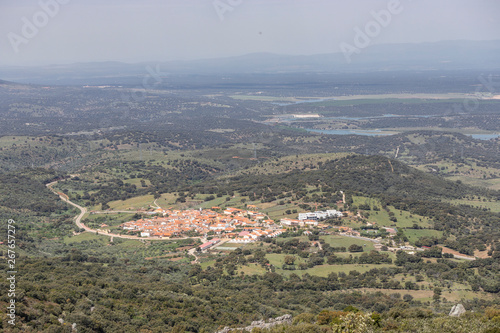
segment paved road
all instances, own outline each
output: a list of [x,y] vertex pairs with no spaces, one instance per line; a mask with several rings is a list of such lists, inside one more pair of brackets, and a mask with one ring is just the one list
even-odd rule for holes
[[82,223],[81,224],[81,220],[86,213],[87,213],[87,209],[78,205],[78,204],[72,202],[68,199],[53,189],[52,186],[56,184],[58,182],[56,181],[46,185],[50,190],[59,196],[61,200],[79,209],[80,210],[80,214],[79,215],[75,217],[75,222],[78,227],[90,232],[97,232],[97,230],[94,230],[86,226]]
[[196,254],[197,251],[195,250],[199,247],[195,247],[191,249],[188,252],[188,254],[194,256],[195,258],[195,260],[191,262],[193,264],[198,263],[199,258]]

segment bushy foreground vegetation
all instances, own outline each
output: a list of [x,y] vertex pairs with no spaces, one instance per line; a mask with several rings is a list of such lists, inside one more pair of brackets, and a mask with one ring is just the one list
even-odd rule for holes
[[[1,316],[4,332],[69,332],[74,322],[78,332],[127,332],[134,331],[155,332],[212,332],[225,326],[244,327],[252,321],[276,317],[285,314],[291,314],[296,317],[292,328],[284,328],[285,332],[308,332],[300,329],[306,327],[314,332],[335,332],[335,325],[357,327],[363,323],[373,330],[387,330],[397,332],[419,332],[432,331],[436,327],[443,327],[446,332],[463,324],[463,329],[456,332],[486,332],[496,332],[486,329],[498,327],[498,301],[464,300],[465,309],[476,311],[458,319],[445,317],[453,304],[434,302],[430,306],[397,293],[366,292],[339,290],[332,277],[322,278],[307,275],[287,278],[275,273],[268,272],[261,275],[227,274],[221,266],[204,270],[200,266],[174,263],[162,260],[136,261],[109,259],[93,262],[80,251],[73,250],[60,257],[46,259],[22,257],[18,259],[19,280],[16,293],[18,324],[12,330],[7,322],[5,313]],[[0,302],[4,307],[8,299],[5,294],[0,298]],[[0,286],[4,291],[8,282],[1,282]],[[365,332],[361,330],[347,330],[347,332]]]
[[253,329],[252,333],[279,333],[283,332],[298,333],[353,333],[388,332],[404,332],[423,333],[432,332],[455,333],[465,333],[472,332],[491,333],[500,331],[500,324],[499,309],[487,308],[484,314],[478,314],[468,313],[459,317],[448,317],[444,315],[437,316],[425,309],[415,308],[393,311],[385,315],[374,312],[368,313],[361,312],[351,306],[347,311],[331,311],[325,310],[316,315],[309,313],[304,313],[295,317],[292,325],[282,325],[267,329]]

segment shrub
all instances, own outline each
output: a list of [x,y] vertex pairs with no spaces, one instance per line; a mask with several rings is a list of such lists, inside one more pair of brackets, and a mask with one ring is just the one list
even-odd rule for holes
[[346,315],[348,313],[341,311],[335,311],[323,310],[318,314],[317,319],[317,324],[321,325],[325,325],[338,324],[341,322],[341,317]]

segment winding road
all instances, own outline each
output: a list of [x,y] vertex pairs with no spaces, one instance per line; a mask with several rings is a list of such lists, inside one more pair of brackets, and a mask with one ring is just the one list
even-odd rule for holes
[[[61,200],[75,207],[80,210],[80,214],[74,218],[75,224],[80,228],[86,231],[95,233],[113,238],[115,237],[118,238],[140,240],[152,240],[156,241],[165,240],[171,240],[194,239],[199,239],[203,242],[207,241],[202,237],[194,237],[158,238],[145,237],[107,233],[100,230],[92,229],[81,222],[83,217],[87,213],[87,209],[71,201],[63,195],[55,190],[53,186],[59,182],[55,181],[50,183],[46,184],[47,188],[51,190],[54,194],[58,195]],[[123,213],[134,213],[139,211],[104,211],[100,212],[94,212],[100,214]],[[197,256],[193,254],[196,259]]]
[[[84,216],[87,212],[87,209],[71,201],[61,194],[52,188],[56,183],[57,185],[57,181],[55,181],[50,183],[46,184],[47,188],[51,190],[54,194],[58,195],[61,200],[75,207],[80,210],[80,214],[74,218],[75,223],[79,228],[83,229],[88,232],[92,232],[113,238],[115,237],[118,238],[130,239],[141,240],[173,240],[168,238],[150,238],[135,236],[115,234],[113,233],[108,233],[98,230],[89,228],[84,224],[81,221]],[[126,212],[124,211],[112,211],[111,213],[122,212]],[[174,238],[177,239],[188,239],[187,238]],[[131,214],[135,211],[130,211]],[[192,238],[197,238],[195,237],[189,237]]]
[[196,254],[197,251],[196,251],[198,247],[195,247],[193,248],[189,250],[188,249],[188,254],[195,257],[195,260],[190,262],[192,263],[190,264],[194,264],[198,263],[199,258]]
[[87,212],[87,209],[78,205],[78,204],[72,202],[68,199],[53,189],[52,186],[56,184],[58,182],[56,181],[53,182],[46,185],[52,192],[59,196],[61,200],[79,209],[80,210],[80,214],[74,218],[76,225],[80,228],[82,228],[90,232],[97,232],[97,230],[94,230],[84,225],[81,221],[84,216]]

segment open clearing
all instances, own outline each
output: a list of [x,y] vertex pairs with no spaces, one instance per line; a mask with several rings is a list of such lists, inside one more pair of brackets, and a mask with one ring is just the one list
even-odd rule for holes
[[334,96],[318,97],[283,97],[259,95],[234,95],[228,96],[234,99],[243,100],[248,100],[267,101],[271,102],[275,101],[292,102],[299,102],[317,100],[323,100],[323,99],[335,101],[360,100],[360,99],[367,100],[371,99],[375,100],[388,99],[427,99],[438,100],[461,99],[473,97],[473,94],[457,93],[435,94],[420,94],[389,94],[367,95]]
[[153,195],[143,195],[145,196],[140,196],[132,198],[125,200],[119,200],[110,202],[109,205],[112,210],[129,210],[148,209],[150,205],[153,206],[154,199]]
[[[432,301],[433,291],[431,290],[398,290],[386,289],[364,288],[356,289],[354,290],[358,291],[367,292],[373,293],[374,292],[379,292],[390,295],[391,294],[400,294],[401,296],[407,294],[411,295],[415,300],[424,301]],[[469,290],[457,289],[459,290],[450,290],[444,289],[442,293],[442,297],[451,302],[458,302],[463,299],[467,299],[471,300],[478,297],[478,294],[480,294],[481,299],[493,299],[495,295],[482,292],[473,292]]]

